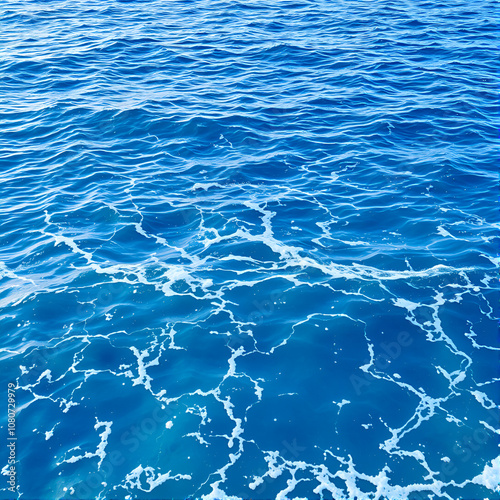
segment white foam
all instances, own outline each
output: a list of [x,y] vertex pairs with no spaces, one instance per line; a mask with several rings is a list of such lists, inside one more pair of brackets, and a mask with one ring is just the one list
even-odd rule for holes
[[[125,476],[124,486],[128,489],[137,489],[146,492],[150,492],[168,480],[173,480],[177,481],[182,480],[190,480],[191,476],[187,474],[181,474],[171,475],[171,471],[162,474],[156,472],[154,468],[149,466],[145,467],[144,468],[141,464]],[[146,477],[145,480],[149,488],[143,487],[141,475],[144,473]]]
[[[111,427],[114,422],[100,422],[96,417],[96,424],[93,426],[96,430],[102,427],[105,427],[104,431],[99,435],[101,440],[97,447],[96,451],[92,453],[90,452],[86,452],[82,455],[74,455],[69,458],[65,458],[57,464],[60,465],[63,463],[74,463],[86,458],[100,457],[98,464],[98,470],[99,470],[106,455],[105,449],[108,443],[108,438],[111,433]],[[72,451],[81,448],[78,446],[68,451],[68,453]]]
[[484,393],[478,390],[474,390],[476,391],[470,391],[470,392],[475,398],[484,408],[489,409],[496,408],[496,406],[494,402]]
[[496,492],[500,492],[500,456],[491,461],[491,465],[486,465],[482,473],[474,477],[471,482],[473,483],[482,485],[491,490]]
[[420,306],[420,304],[405,299],[399,298],[395,300],[393,298],[394,306],[406,309],[410,312],[414,310],[418,307]]
[[233,465],[240,457],[242,453],[234,454],[230,453],[229,456],[229,462],[213,474],[219,475],[221,479],[210,484],[212,491],[206,495],[202,495],[202,500],[242,500],[236,496],[230,496],[220,489],[219,486],[221,483],[225,482],[226,478],[226,473],[227,469]]
[[55,425],[50,431],[46,431],[45,434],[45,440],[49,440],[53,435],[54,433]]
[[348,400],[344,399],[340,402],[333,402],[339,407],[339,411],[343,406],[352,403]]

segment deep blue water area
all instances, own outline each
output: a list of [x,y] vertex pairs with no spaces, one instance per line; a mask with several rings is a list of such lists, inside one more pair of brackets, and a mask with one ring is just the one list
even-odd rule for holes
[[498,306],[498,30],[496,1],[313,0],[29,1],[7,0],[0,11],[0,349],[3,407],[0,418],[2,444],[0,498],[29,500],[222,499],[444,500],[500,498],[500,424]]

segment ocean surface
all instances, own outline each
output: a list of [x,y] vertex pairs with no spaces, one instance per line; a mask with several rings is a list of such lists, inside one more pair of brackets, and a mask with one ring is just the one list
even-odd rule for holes
[[496,1],[226,0],[114,1],[3,1],[0,42],[0,350],[2,389],[0,498],[29,500],[224,499],[443,500],[500,498],[500,412],[498,244],[498,9]]

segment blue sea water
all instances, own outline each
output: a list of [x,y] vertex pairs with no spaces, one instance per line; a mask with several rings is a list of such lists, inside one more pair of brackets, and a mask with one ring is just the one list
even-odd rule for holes
[[[496,1],[318,0],[25,1],[11,0],[2,3],[0,44],[0,306],[3,412],[0,499],[270,499],[399,500],[500,498],[499,403],[497,140],[498,65]],[[8,395],[17,412],[9,421]]]

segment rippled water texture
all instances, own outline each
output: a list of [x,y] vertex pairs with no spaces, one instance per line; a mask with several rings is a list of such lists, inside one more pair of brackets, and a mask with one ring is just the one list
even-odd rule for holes
[[[1,15],[0,168],[0,281],[2,385],[2,498],[43,499],[254,499],[295,498],[349,500],[498,499],[500,495],[498,290],[496,260],[498,244],[496,133],[493,121],[497,100],[497,13],[494,1],[285,1],[49,1],[3,2]],[[7,383],[16,384],[16,493],[9,491]]]

